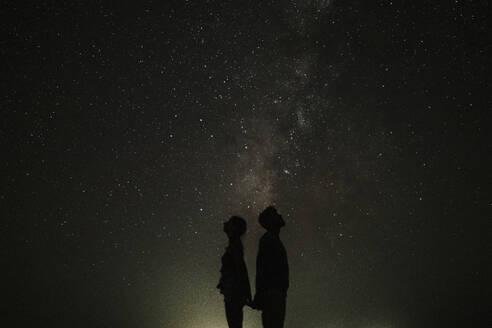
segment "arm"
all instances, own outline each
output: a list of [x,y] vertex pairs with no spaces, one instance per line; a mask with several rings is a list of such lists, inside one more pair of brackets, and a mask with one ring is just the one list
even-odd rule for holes
[[270,270],[269,266],[271,265],[272,255],[272,251],[271,246],[268,239],[262,238],[260,241],[256,264],[256,291],[253,303],[253,307],[261,310],[263,306],[264,297],[265,293],[269,287],[271,277]]
[[233,255],[235,270],[238,275],[239,284],[244,296],[245,296],[247,302],[251,301],[251,288],[249,283],[248,270],[244,261],[243,252],[239,249],[234,252],[234,257]]
[[255,283],[256,287],[256,293],[260,292],[266,289],[265,278],[266,255],[266,253],[265,244],[263,240],[260,240],[258,253],[256,263],[256,279]]
[[242,294],[245,298],[245,300],[248,304],[251,300],[251,291],[248,274],[247,268],[244,259],[242,250],[238,247],[233,253],[233,258],[235,269],[236,274],[237,272],[239,287],[241,288]]

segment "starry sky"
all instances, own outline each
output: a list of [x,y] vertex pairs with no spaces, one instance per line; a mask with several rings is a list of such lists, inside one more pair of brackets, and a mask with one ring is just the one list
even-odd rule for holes
[[[491,5],[486,1],[355,1],[345,0],[209,1],[178,0],[126,2],[83,1],[17,3],[9,0],[1,4],[1,99],[0,141],[2,145],[0,198],[1,212],[2,321],[13,327],[125,327],[226,328],[222,297],[215,288],[219,278],[220,258],[227,243],[221,224],[232,215],[244,216],[249,228],[242,241],[253,286],[258,240],[263,232],[257,222],[258,212],[273,203],[287,222],[281,236],[288,253],[292,280],[287,302],[286,327],[370,328],[483,326],[490,306],[490,219],[492,215],[490,119]],[[260,312],[245,309],[245,328],[260,328]]]

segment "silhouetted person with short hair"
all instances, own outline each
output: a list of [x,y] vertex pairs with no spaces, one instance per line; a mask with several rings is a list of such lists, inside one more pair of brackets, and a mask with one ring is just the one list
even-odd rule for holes
[[221,277],[217,287],[224,296],[226,318],[230,328],[242,328],[243,316],[243,306],[251,303],[251,292],[247,269],[246,265],[244,261],[243,248],[241,237],[246,231],[247,226],[244,219],[238,216],[234,216],[224,223],[223,229],[229,239],[229,243],[222,258]]
[[286,298],[289,285],[289,271],[286,251],[279,237],[281,227],[286,226],[282,217],[273,206],[268,206],[259,216],[259,224],[268,231],[260,239],[256,268],[256,294],[253,302],[252,307],[262,311],[262,323],[264,328],[282,328],[284,324],[286,305]]

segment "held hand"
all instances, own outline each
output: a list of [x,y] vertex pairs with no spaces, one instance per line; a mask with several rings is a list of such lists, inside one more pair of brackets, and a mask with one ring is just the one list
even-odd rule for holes
[[245,299],[245,305],[250,307],[253,308],[252,306],[252,302],[251,297],[250,299],[249,297]]
[[256,294],[254,300],[250,302],[251,303],[247,305],[249,306],[253,309],[257,310],[261,310],[262,308],[260,299],[261,298],[257,295]]
[[257,299],[255,298],[253,301],[251,298],[247,298],[246,301],[245,305],[255,310],[261,310],[261,307],[260,307]]

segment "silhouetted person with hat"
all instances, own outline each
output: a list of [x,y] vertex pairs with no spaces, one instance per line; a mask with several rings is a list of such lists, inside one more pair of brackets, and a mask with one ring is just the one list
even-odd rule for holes
[[241,237],[246,231],[246,223],[244,219],[238,216],[234,216],[224,223],[223,231],[228,235],[229,243],[222,258],[221,275],[219,283],[217,287],[224,296],[226,318],[230,328],[242,328],[243,316],[243,306],[251,303],[251,292],[247,269],[246,265],[244,261],[243,248]]
[[268,206],[259,216],[259,224],[268,231],[260,239],[256,268],[256,294],[251,307],[262,311],[262,323],[264,328],[282,328],[284,324],[286,305],[286,298],[289,285],[289,271],[286,251],[284,246],[279,237],[281,227],[286,226],[282,217],[273,206]]

